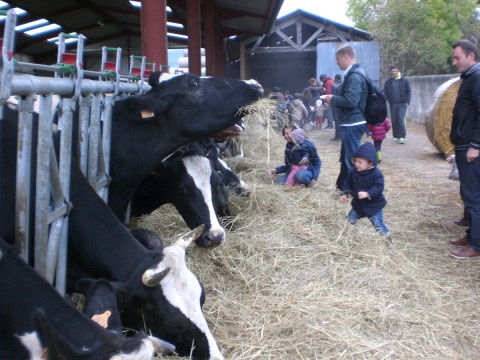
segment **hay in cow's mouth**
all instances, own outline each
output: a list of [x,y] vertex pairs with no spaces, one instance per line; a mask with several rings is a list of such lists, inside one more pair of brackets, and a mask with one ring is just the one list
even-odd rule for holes
[[267,119],[273,118],[277,113],[276,105],[275,101],[267,98],[262,98],[248,105],[242,107],[238,110],[238,114],[248,116],[250,122],[258,122],[266,126],[268,122]]
[[[386,154],[381,165],[387,184],[385,194],[389,203],[385,210],[385,219],[394,239],[394,248],[390,249],[365,218],[352,227],[345,220],[349,205],[339,203],[335,190],[340,142],[331,140],[332,132],[306,132],[316,144],[322,159],[321,175],[317,187],[309,189],[276,186],[267,169],[282,163],[285,143],[274,122],[253,120],[247,116],[246,132],[243,136],[245,157],[226,160],[250,186],[252,194],[249,198],[231,196],[230,205],[235,231],[228,231],[226,243],[212,251],[191,247],[188,258],[189,266],[205,286],[207,298],[204,309],[212,331],[225,357],[231,360],[243,359],[468,359],[478,358],[480,347],[477,340],[479,316],[476,310],[479,297],[478,276],[480,265],[476,260],[456,261],[447,256],[449,239],[462,236],[464,229],[452,224],[454,217],[461,213],[457,183],[447,179],[448,165],[443,160],[426,154],[433,164],[413,174],[404,172],[411,160],[405,159],[405,168],[391,162]],[[153,214],[138,221],[136,225],[150,227],[167,239],[185,231],[186,227],[173,208],[165,206]],[[407,151],[395,144],[384,144],[384,151]],[[411,143],[402,146],[425,146]]]

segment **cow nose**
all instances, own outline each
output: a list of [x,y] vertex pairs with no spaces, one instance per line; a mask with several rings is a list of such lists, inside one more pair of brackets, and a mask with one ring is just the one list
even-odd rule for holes
[[252,88],[256,90],[263,96],[264,90],[262,85],[255,80],[253,79],[249,79],[244,81],[252,87]]
[[218,232],[220,231],[208,231],[210,232],[204,234],[195,240],[195,243],[199,246],[205,248],[213,248],[218,246],[222,244],[225,240],[225,233],[224,231]]

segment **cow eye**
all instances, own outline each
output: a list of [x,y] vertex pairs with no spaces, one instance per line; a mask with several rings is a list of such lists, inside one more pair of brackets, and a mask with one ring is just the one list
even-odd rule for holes
[[191,85],[192,88],[194,88],[198,87],[199,83],[198,80],[192,80]]

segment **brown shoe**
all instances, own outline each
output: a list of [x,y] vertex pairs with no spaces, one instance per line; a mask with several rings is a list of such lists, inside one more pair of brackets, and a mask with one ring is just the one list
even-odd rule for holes
[[476,251],[474,248],[469,245],[460,249],[456,249],[449,252],[449,255],[458,259],[463,259],[480,256],[480,251]]
[[465,237],[455,240],[450,240],[449,243],[456,246],[460,246],[463,247],[469,245],[469,240]]

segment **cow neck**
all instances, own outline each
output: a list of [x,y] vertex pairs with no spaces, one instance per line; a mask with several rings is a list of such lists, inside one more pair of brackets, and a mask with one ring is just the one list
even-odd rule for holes
[[[147,177],[149,173],[159,165],[163,159],[174,153],[177,149],[193,140],[180,134],[172,128],[167,128],[158,124],[157,122],[152,121],[151,123],[139,125],[144,127],[141,135],[136,135],[140,132],[137,128],[130,131],[124,131],[128,127],[123,127],[118,125],[112,129],[112,149],[110,174],[112,179],[109,192],[109,204],[113,211],[119,218],[123,219],[128,204],[132,197],[135,190],[140,184],[143,179]],[[134,134],[133,138],[128,134]],[[139,126],[137,123],[132,126]],[[127,122],[132,120],[128,119]]]
[[99,276],[105,277],[109,274],[109,280],[124,281],[130,277],[133,273],[138,272],[140,267],[144,270],[157,260],[158,254],[145,248],[133,237],[113,214],[111,210],[101,199],[91,187],[76,166],[72,166],[71,202],[75,205],[70,215],[70,229],[73,235],[70,245],[74,256],[82,256],[80,260],[85,270]]

